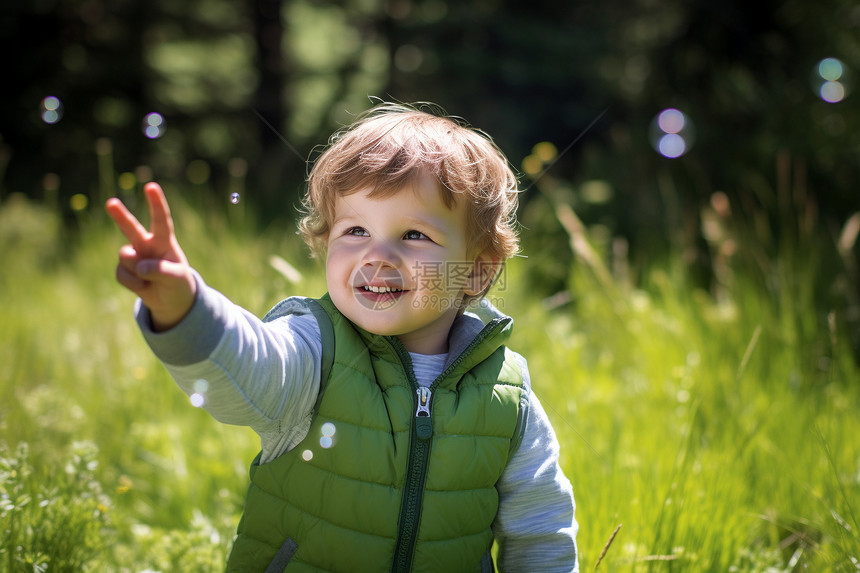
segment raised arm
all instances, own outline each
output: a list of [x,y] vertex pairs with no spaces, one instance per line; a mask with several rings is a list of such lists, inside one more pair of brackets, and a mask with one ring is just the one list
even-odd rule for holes
[[139,296],[143,307],[138,307],[137,318],[145,340],[184,391],[202,401],[202,406],[221,422],[249,426],[261,435],[264,462],[272,459],[304,438],[318,393],[321,370],[321,343],[319,329],[313,317],[296,316],[265,323],[208,286],[191,269],[174,233],[174,227],[167,202],[160,185],[150,183],[143,188],[149,205],[151,223],[148,231],[118,198],[107,200],[106,209],[130,243],[120,248],[116,277],[121,284]]
[[147,183],[144,188],[150,212],[150,230],[146,229],[118,198],[110,198],[106,204],[106,209],[130,243],[120,247],[116,276],[118,282],[139,296],[150,312],[153,330],[165,331],[179,323],[191,310],[196,294],[196,284],[191,269],[174,233],[174,227],[168,204],[161,187],[156,183]]

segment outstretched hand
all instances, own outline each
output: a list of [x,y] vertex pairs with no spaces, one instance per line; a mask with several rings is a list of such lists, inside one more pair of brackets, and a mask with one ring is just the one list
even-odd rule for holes
[[144,304],[150,311],[153,329],[159,331],[170,329],[183,319],[193,306],[196,294],[196,282],[183,252],[175,236],[173,222],[167,201],[161,188],[157,183],[147,183],[143,189],[149,205],[151,227],[148,231],[118,198],[110,198],[106,204],[106,210],[130,243],[121,247],[119,251],[119,262],[115,273],[118,282],[139,296]]

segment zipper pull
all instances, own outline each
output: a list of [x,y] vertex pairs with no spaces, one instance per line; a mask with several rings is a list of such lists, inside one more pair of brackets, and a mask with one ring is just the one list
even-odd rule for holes
[[416,414],[416,432],[419,439],[426,440],[432,436],[432,424],[430,410],[430,402],[432,398],[432,392],[429,388],[421,386],[417,389],[418,403]]

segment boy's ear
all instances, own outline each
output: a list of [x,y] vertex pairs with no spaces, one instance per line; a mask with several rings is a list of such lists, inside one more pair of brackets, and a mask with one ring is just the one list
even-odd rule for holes
[[464,293],[468,296],[475,296],[484,293],[489,287],[497,275],[501,264],[501,259],[497,257],[493,257],[488,251],[484,251],[475,258],[473,269],[468,282],[464,288]]

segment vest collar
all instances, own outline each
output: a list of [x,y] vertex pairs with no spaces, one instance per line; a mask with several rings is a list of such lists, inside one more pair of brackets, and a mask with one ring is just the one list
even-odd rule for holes
[[[455,319],[449,334],[449,342],[448,357],[443,371],[447,378],[453,377],[457,380],[463,374],[487,358],[508,340],[512,331],[513,319],[503,314],[484,298],[479,304],[475,304]],[[411,371],[411,361],[405,348],[396,336],[384,336],[371,333],[350,322],[371,353],[385,359],[402,361]],[[326,292],[324,298],[335,308]]]
[[[449,346],[448,359],[444,368],[447,368],[465,354],[470,352],[474,359],[468,361],[468,369],[487,358],[493,352],[507,341],[511,334],[513,319],[503,314],[485,299],[481,299],[480,303],[473,306],[454,320],[448,339]],[[472,349],[472,345],[478,347]]]

